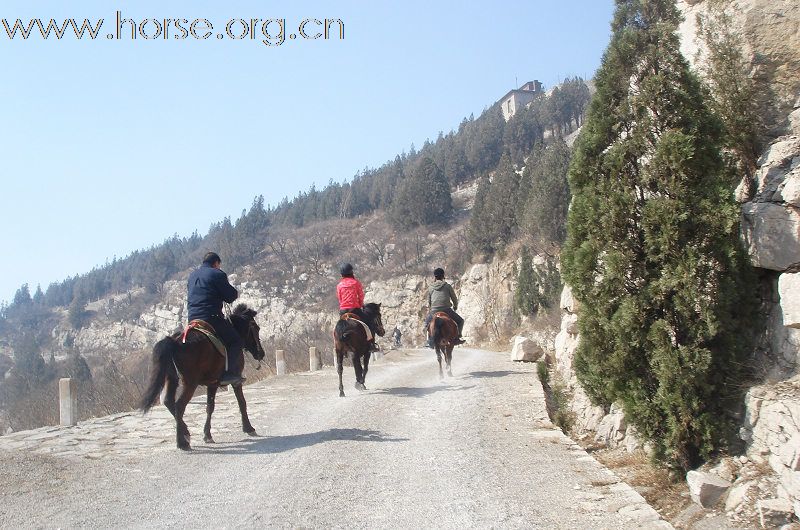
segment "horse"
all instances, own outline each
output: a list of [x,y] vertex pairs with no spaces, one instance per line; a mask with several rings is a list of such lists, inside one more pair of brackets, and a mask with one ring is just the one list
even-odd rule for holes
[[459,335],[457,323],[445,312],[437,312],[429,324],[428,332],[432,338],[436,353],[439,366],[439,370],[440,380],[444,380],[442,368],[442,354],[444,354],[448,376],[452,377],[451,363],[452,359],[452,352]]
[[[155,403],[161,391],[166,383],[166,392],[164,404],[176,420],[176,431],[177,447],[183,450],[190,450],[190,433],[183,419],[185,408],[199,385],[207,385],[207,416],[204,428],[204,442],[215,443],[211,434],[211,416],[215,407],[215,396],[219,386],[218,382],[225,368],[225,359],[218,351],[208,337],[196,330],[189,330],[185,343],[181,342],[181,332],[166,337],[158,342],[153,348],[152,366],[150,383],[141,401],[140,408],[146,414]],[[260,329],[255,320],[256,311],[243,304],[237,304],[230,317],[231,323],[243,341],[244,349],[250,352],[255,359],[260,361],[266,356],[260,341],[259,334]],[[234,385],[233,390],[238,402],[244,432],[252,436],[256,433],[249,420],[244,396],[241,385]],[[179,379],[183,382],[180,397],[176,400],[176,395]]]
[[[343,368],[343,360],[345,352],[350,352],[356,378],[355,388],[359,390],[366,390],[365,379],[368,370],[370,355],[370,346],[363,325],[355,321],[355,315],[347,313],[340,318],[334,329],[334,343],[339,381],[339,397],[345,397],[342,380]],[[383,337],[385,332],[380,313],[380,304],[370,303],[364,306],[363,312],[367,320],[374,322],[377,335]]]

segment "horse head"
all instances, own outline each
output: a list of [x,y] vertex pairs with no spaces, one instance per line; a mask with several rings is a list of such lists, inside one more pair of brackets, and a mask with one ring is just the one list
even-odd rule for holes
[[376,333],[381,337],[385,335],[385,330],[381,319],[381,315],[380,311],[381,303],[369,303],[365,304],[363,310],[366,316],[374,322],[375,326]]
[[259,338],[260,328],[255,319],[257,312],[249,307],[245,304],[241,303],[236,306],[231,315],[231,323],[239,334],[243,339],[245,349],[251,353],[256,360],[262,360],[265,356],[265,352]]

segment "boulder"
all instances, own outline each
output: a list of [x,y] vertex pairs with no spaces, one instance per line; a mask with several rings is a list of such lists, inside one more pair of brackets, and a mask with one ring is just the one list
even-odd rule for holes
[[709,473],[694,470],[688,472],[686,478],[692,500],[705,508],[710,508],[716,505],[731,486],[730,482]]
[[725,503],[725,507],[726,511],[734,511],[743,503],[750,492],[755,491],[756,483],[755,481],[745,481],[735,484],[731,489]]
[[800,273],[785,273],[780,275],[778,282],[778,288],[781,308],[783,315],[783,325],[792,328],[800,328]]
[[514,361],[535,362],[545,353],[539,344],[526,337],[515,336],[511,354],[511,360]]
[[779,527],[792,521],[794,513],[794,508],[788,500],[782,499],[770,499],[766,500],[758,500],[757,505],[760,523],[763,528],[770,528]]
[[784,271],[795,265],[800,263],[800,211],[793,207],[770,203],[746,203],[742,209],[742,235],[749,252],[752,264],[756,267],[780,271]]
[[788,204],[796,207],[800,207],[800,165],[799,165],[788,173],[784,179],[783,186],[779,191],[781,200]]

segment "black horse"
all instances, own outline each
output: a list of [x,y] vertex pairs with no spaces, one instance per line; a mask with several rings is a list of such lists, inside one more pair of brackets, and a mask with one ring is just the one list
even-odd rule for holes
[[[368,370],[370,355],[370,346],[364,326],[356,320],[357,316],[347,313],[341,316],[334,329],[334,338],[335,354],[337,358],[337,367],[339,379],[339,394],[341,398],[345,396],[342,383],[343,365],[342,365],[345,352],[350,352],[356,378],[355,388],[359,390],[366,390],[365,379]],[[363,311],[365,318],[379,336],[384,336],[385,332],[380,313],[380,304],[370,303],[364,306]]]
[[[164,403],[176,420],[177,447],[184,450],[190,449],[190,433],[183,419],[185,408],[199,385],[207,385],[207,417],[204,429],[204,442],[214,443],[211,433],[211,418],[215,405],[215,396],[219,386],[218,382],[225,368],[225,360],[212,343],[202,332],[190,330],[186,338],[186,343],[181,342],[181,333],[166,337],[157,343],[154,348],[150,383],[142,399],[140,406],[145,413],[155,404],[165,383],[167,388]],[[259,336],[259,327],[255,320],[256,311],[243,304],[238,304],[230,316],[231,323],[243,341],[245,349],[251,353],[256,360],[262,360],[265,355]],[[233,389],[240,409],[243,431],[248,434],[255,435],[255,430],[250,423],[247,413],[246,404],[241,385],[234,385]],[[183,382],[180,397],[176,400],[179,379]]]

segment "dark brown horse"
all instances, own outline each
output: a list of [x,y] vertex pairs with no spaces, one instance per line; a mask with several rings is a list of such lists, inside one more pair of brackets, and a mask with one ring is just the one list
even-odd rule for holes
[[[225,368],[225,359],[205,335],[195,330],[190,330],[186,338],[186,343],[182,343],[180,333],[164,338],[155,345],[153,352],[153,364],[150,383],[141,401],[141,409],[145,413],[155,404],[162,389],[166,383],[166,393],[164,404],[176,419],[176,435],[178,449],[190,450],[190,433],[183,419],[185,409],[199,385],[207,385],[207,417],[204,429],[204,442],[214,443],[211,433],[211,416],[214,410],[216,393],[219,387],[218,382]],[[242,339],[245,349],[251,353],[256,360],[264,359],[265,353],[259,339],[259,327],[255,320],[256,311],[240,303],[233,311],[230,318],[231,323]],[[243,431],[251,435],[255,435],[255,430],[250,423],[247,413],[246,404],[241,385],[235,385],[233,389],[240,409]],[[179,379],[182,383],[180,397],[176,398]]]
[[[350,357],[354,367],[356,379],[355,388],[359,390],[366,390],[365,381],[370,359],[370,345],[367,339],[367,335],[363,325],[354,319],[356,315],[348,314],[342,316],[335,326],[334,333],[334,343],[339,381],[339,394],[341,398],[345,396],[342,382],[344,352],[351,352]],[[385,332],[380,313],[380,304],[371,303],[364,305],[363,312],[365,317],[373,323],[373,327],[379,336],[384,336]]]
[[439,366],[440,379],[444,379],[442,368],[442,354],[444,354],[448,376],[452,377],[451,363],[452,359],[452,352],[459,336],[458,327],[455,321],[443,312],[437,312],[434,316],[429,325],[428,331],[433,341]]

